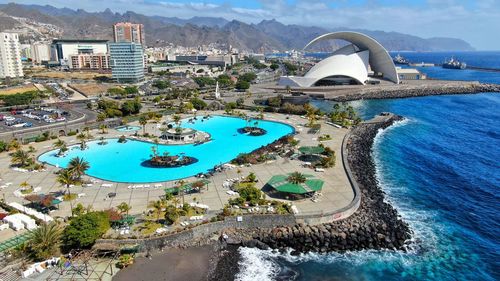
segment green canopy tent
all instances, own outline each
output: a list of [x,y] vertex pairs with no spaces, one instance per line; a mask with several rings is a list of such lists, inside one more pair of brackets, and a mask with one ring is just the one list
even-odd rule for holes
[[304,183],[293,183],[288,180],[289,175],[275,175],[266,183],[270,186],[277,191],[285,193],[298,194],[305,194],[314,192],[321,191],[324,183],[324,181],[315,178],[311,175],[303,175],[306,179]]
[[303,146],[298,149],[301,153],[306,154],[322,154],[325,150],[323,147],[319,146]]

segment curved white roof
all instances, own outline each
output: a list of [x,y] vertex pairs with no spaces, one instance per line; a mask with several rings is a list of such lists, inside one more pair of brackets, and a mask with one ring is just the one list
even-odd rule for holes
[[[362,33],[346,31],[339,32],[327,33],[316,38],[309,42],[304,48],[305,49],[314,44],[320,41],[338,39],[347,41],[358,47],[361,51],[368,50],[369,52],[369,63],[373,71],[382,73],[385,78],[395,83],[399,83],[399,77],[397,74],[395,66],[392,59],[384,47],[374,39]],[[340,51],[346,47],[340,49],[338,54],[345,53],[346,50]],[[331,56],[336,56],[338,52],[336,52]]]
[[293,76],[281,77],[279,84],[282,85],[287,85],[297,87],[310,87],[315,85],[320,80],[334,76],[339,76],[348,77],[355,80],[360,84],[364,84],[368,79],[368,72],[369,50],[351,53],[353,51],[342,52],[322,60],[315,65],[302,77]]

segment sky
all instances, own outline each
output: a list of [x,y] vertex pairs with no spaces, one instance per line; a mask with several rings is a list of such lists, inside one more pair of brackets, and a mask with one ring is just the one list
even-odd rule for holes
[[402,0],[398,1],[382,0],[260,0],[253,1],[245,0],[123,0],[86,0],[82,1],[66,0],[25,0],[11,1],[0,0],[0,3],[14,2],[22,4],[48,4],[59,8],[66,7],[73,9],[79,8],[94,12],[109,8],[114,12],[133,11],[137,13],[170,17],[189,18],[195,16],[223,17],[229,20],[234,19],[249,23],[257,23],[261,21],[274,19],[285,24],[295,24],[307,26],[318,26],[328,28],[340,27],[401,32],[426,38],[437,37],[447,37],[460,38],[465,40],[478,50],[500,50],[500,0]]

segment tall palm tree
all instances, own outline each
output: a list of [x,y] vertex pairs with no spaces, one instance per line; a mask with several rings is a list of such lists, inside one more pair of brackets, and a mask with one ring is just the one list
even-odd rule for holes
[[106,132],[107,126],[105,124],[101,124],[99,127],[99,129],[100,129],[102,134],[105,134]]
[[185,202],[184,199],[184,188],[183,188],[187,183],[187,182],[183,180],[179,180],[176,182],[179,196],[181,196],[182,200],[182,204],[183,206]]
[[156,220],[157,222],[160,218],[161,213],[165,207],[165,202],[162,200],[158,200],[150,202],[149,207],[152,208],[153,208],[153,210],[156,214]]
[[47,224],[46,223],[42,224],[31,232],[31,238],[28,243],[31,254],[35,260],[44,260],[59,254],[59,247],[61,242],[62,234],[62,228],[58,223],[53,221]]
[[294,184],[300,184],[305,182],[306,180],[306,176],[299,172],[293,172],[288,176],[287,181],[288,181]]
[[132,207],[128,204],[125,202],[120,203],[117,207],[117,208],[122,214],[125,213],[127,214],[125,215],[128,215],[130,210],[131,210]]
[[76,157],[71,159],[68,165],[68,168],[70,172],[74,175],[76,180],[81,180],[81,176],[90,168],[89,162],[85,161],[84,159],[79,157]]
[[85,133],[81,133],[76,136],[77,140],[81,143],[80,147],[83,151],[86,147],[86,143],[87,135],[83,134]]
[[21,167],[25,167],[29,165],[33,162],[33,160],[29,152],[21,149],[17,149],[11,156],[11,163],[15,165],[19,165]]
[[58,155],[60,156],[61,155],[68,150],[66,143],[66,142],[60,139],[58,139],[53,145],[54,147],[59,149]]
[[[74,177],[72,172],[68,169],[64,169],[60,171],[57,177],[57,182],[66,188],[70,199],[71,197],[70,186],[75,183]],[[70,200],[71,214],[72,217],[73,215],[73,209],[72,200]]]
[[180,126],[181,116],[176,114],[172,116],[172,118],[174,122],[178,127]]
[[66,142],[65,141],[58,138],[57,141],[55,141],[53,145],[55,148],[59,148],[59,149],[64,146],[66,146]]
[[147,118],[145,116],[141,116],[139,119],[139,123],[143,128],[143,135],[145,135],[146,131]]

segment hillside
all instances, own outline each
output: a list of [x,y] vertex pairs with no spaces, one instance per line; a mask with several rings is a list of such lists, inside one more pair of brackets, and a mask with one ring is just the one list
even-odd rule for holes
[[[101,12],[90,13],[80,9],[74,10],[67,8],[60,9],[50,6],[10,4],[0,5],[0,30],[17,28],[25,33],[23,37],[37,40],[44,37],[48,39],[56,37],[112,39],[112,24],[121,21],[144,23],[148,46],[159,46],[169,43],[184,46],[196,46],[216,43],[233,46],[242,50],[261,52],[275,50],[302,49],[312,39],[327,32],[342,30],[353,30],[348,28],[341,28],[327,29],[319,27],[309,27],[297,25],[285,25],[275,20],[265,20],[257,24],[248,24],[237,20],[229,21],[223,18],[205,17],[194,17],[190,19],[182,19],[174,17],[148,16],[132,12],[114,13],[108,9]],[[444,51],[448,50],[461,51],[474,50],[469,44],[461,39],[449,38],[434,38],[426,39],[402,33],[365,30],[354,30],[364,33],[376,39],[390,51],[404,50],[413,51]],[[318,44],[313,50],[324,51],[331,51],[333,47],[338,45],[334,42]]]

